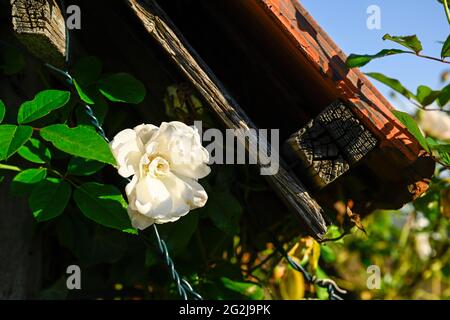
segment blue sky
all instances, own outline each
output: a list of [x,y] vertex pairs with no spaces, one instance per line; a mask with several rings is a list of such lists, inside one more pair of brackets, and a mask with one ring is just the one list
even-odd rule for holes
[[[342,49],[347,54],[353,53],[370,54],[375,53],[384,48],[399,48],[395,43],[382,40],[383,35],[387,33],[394,35],[409,35],[416,34],[422,42],[424,48],[423,54],[439,57],[442,45],[438,41],[445,41],[450,31],[442,5],[435,0],[346,0],[342,1],[320,0],[299,0],[302,4]],[[380,72],[390,77],[398,79],[409,89],[414,92],[419,85],[426,85],[434,89],[440,89],[444,86],[440,81],[440,76],[443,71],[450,70],[450,65],[422,59],[410,55],[388,57],[374,61],[361,69],[365,72]],[[366,25],[368,16],[367,9],[370,5],[378,5],[381,10],[381,30],[369,30]],[[388,98],[390,90],[385,86],[373,80],[378,89]],[[395,107],[409,111],[408,103],[403,104],[391,100]]]

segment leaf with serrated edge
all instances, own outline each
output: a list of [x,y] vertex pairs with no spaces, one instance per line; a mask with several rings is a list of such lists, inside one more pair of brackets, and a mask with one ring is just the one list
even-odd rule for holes
[[6,160],[10,157],[24,144],[29,140],[32,134],[32,128],[28,126],[2,125],[0,125],[0,160]]
[[72,155],[105,163],[115,165],[116,163],[108,144],[100,135],[91,128],[84,126],[79,126],[74,128],[70,128],[64,124],[56,124],[41,129],[40,133],[43,139],[50,142],[58,149]]
[[19,124],[22,124],[31,122],[41,118],[47,115],[52,111],[60,108],[64,106],[69,101],[70,97],[70,92],[66,91],[54,90],[45,90],[38,93],[33,100],[24,102],[19,108],[17,120]]

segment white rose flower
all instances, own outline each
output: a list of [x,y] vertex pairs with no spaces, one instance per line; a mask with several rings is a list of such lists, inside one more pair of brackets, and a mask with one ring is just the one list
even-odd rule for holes
[[129,204],[128,211],[133,227],[143,230],[154,223],[158,224],[175,221],[187,214],[190,210],[204,206],[207,200],[207,195],[204,189],[197,181],[210,173],[208,152],[201,144],[199,133],[195,127],[190,127],[183,123],[174,121],[169,123],[163,122],[159,128],[152,125],[143,124],[132,129],[126,129],[118,133],[110,144],[113,154],[117,160],[119,174],[126,178],[132,177],[131,181],[126,187],[126,192]]
[[450,119],[449,115],[445,112],[441,111],[421,111],[419,118],[419,125],[426,134],[435,138],[442,140],[450,140]]

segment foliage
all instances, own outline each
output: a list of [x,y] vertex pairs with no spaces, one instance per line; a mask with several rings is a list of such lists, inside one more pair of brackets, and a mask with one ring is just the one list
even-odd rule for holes
[[[447,142],[423,133],[416,121],[418,116],[394,110],[394,115],[404,124],[415,138],[442,163],[426,195],[398,211],[380,211],[364,219],[331,226],[326,237],[328,241],[320,243],[291,229],[292,217],[280,205],[272,207],[268,203],[272,194],[266,182],[248,166],[215,166],[204,183],[209,199],[206,206],[193,212],[176,222],[160,226],[160,236],[165,240],[179,272],[207,299],[328,299],[327,290],[308,283],[302,274],[292,269],[279,253],[275,244],[279,242],[289,254],[311,274],[320,279],[331,277],[351,292],[349,298],[450,298],[450,283],[449,252],[450,182],[447,168],[450,164],[450,146]],[[146,98],[147,89],[143,83],[130,74],[104,69],[102,61],[94,56],[79,58],[71,71],[74,85],[49,88],[34,93],[34,98],[21,104],[17,111],[7,103],[7,97],[0,97],[0,183],[6,170],[13,173],[11,184],[12,195],[26,197],[37,226],[33,232],[44,234],[53,270],[44,281],[45,288],[36,297],[47,299],[86,298],[103,298],[110,299],[177,298],[177,291],[158,252],[153,236],[149,231],[136,232],[131,226],[123,193],[124,183],[113,170],[115,163],[107,142],[97,133],[85,111],[85,105],[89,105],[109,136],[125,127],[142,123],[141,115],[135,112]],[[216,124],[194,90],[185,84],[173,84],[167,88],[166,96],[149,97],[163,101],[167,118],[190,123],[194,120],[202,120],[205,128]],[[401,81],[373,72],[368,75],[405,97],[423,112],[433,107],[446,112],[450,96],[449,84],[437,91],[423,85],[413,92],[403,86]],[[376,54],[350,55],[348,62],[349,67],[364,66],[373,60],[395,55],[413,54],[420,58],[431,59],[422,54],[422,45],[417,36],[393,36],[388,34],[382,39],[401,45],[402,49],[386,49]],[[0,71],[9,76],[23,72],[27,60],[13,48],[0,50]],[[65,285],[65,267],[75,263],[83,269],[83,291],[68,291]],[[367,289],[367,268],[372,265],[380,266],[382,276],[380,290]],[[449,56],[450,42],[449,36],[443,44],[438,60],[444,63]],[[107,116],[114,107],[114,117]]]
[[[448,141],[439,130],[445,130],[445,125],[430,131],[421,129],[437,125],[425,123],[421,116],[427,112],[440,111],[439,117],[447,117],[450,85],[444,71],[442,78],[443,88],[434,90],[424,85],[419,86],[415,93],[406,88],[400,81],[376,72],[367,73],[368,76],[384,84],[393,90],[392,98],[397,93],[406,98],[418,111],[412,115],[399,111],[393,111],[394,115],[400,120],[425,150],[429,151],[440,164],[429,190],[425,195],[398,211],[379,211],[366,218],[364,224],[368,235],[357,233],[346,238],[343,244],[330,244],[330,248],[335,252],[334,268],[341,279],[352,292],[355,298],[368,299],[450,299],[450,275],[448,268],[450,242],[448,238],[450,230],[449,225],[449,185],[448,174],[450,166]],[[450,35],[442,44],[442,49],[438,57],[434,57],[422,55],[422,45],[417,36],[398,37],[387,34],[382,39],[394,42],[409,50],[395,50],[395,54],[414,54],[419,58],[428,59],[445,64],[449,63],[447,59],[450,55]],[[367,268],[376,264],[381,270],[381,287],[371,291],[367,285]],[[386,56],[379,53],[372,55],[350,55],[347,61],[349,67],[364,66],[374,59]],[[438,1],[444,4],[444,9],[448,15],[448,2]],[[450,25],[450,15],[447,16]],[[387,49],[382,51],[387,52],[391,50]],[[349,270],[354,270],[350,275]]]

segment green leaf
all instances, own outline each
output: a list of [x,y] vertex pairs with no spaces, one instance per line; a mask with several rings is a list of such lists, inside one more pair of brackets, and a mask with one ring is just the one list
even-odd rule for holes
[[94,82],[100,77],[102,70],[102,62],[97,57],[93,56],[88,56],[80,59],[77,63],[74,68],[73,74],[73,78],[80,84],[84,86],[88,86]]
[[90,97],[88,92],[86,91],[89,90],[82,85],[77,82],[75,78],[73,81],[73,82],[77,92],[82,101],[83,101],[88,104],[94,104],[94,102]]
[[199,215],[195,213],[191,213],[181,218],[181,219],[176,222],[168,224],[161,225],[159,229],[161,236],[165,240],[170,252],[175,256],[181,253],[185,250],[198,226]]
[[91,128],[83,126],[79,126],[74,128],[70,128],[64,124],[56,124],[41,129],[40,133],[43,139],[50,142],[58,149],[72,155],[109,164],[115,165],[115,161],[108,144],[102,137]]
[[76,157],[71,159],[68,165],[68,168],[67,173],[71,175],[80,176],[86,176],[91,175],[97,172],[103,168],[105,164],[97,161],[89,160],[82,158]]
[[6,112],[6,108],[2,100],[0,98],[0,124],[3,120]]
[[23,103],[19,109],[17,119],[19,124],[29,123],[43,117],[43,116],[47,115],[52,111],[62,107],[69,101],[70,97],[70,92],[66,91],[54,90],[46,90],[38,93],[33,100],[29,101]]
[[384,74],[372,72],[373,73],[366,73],[366,75],[390,87],[390,88],[408,98],[408,99],[415,98],[414,94],[404,87],[399,80],[387,77]]
[[383,35],[383,40],[389,40],[399,44],[409,49],[413,50],[416,54],[420,53],[423,49],[422,44],[416,35],[406,36],[392,36],[388,34]]
[[416,96],[419,103],[423,106],[427,106],[431,104],[440,96],[441,92],[439,91],[434,91],[430,88],[422,85],[418,87]]
[[233,195],[228,192],[222,192],[212,192],[208,200],[208,205],[203,209],[207,214],[217,228],[221,230],[227,234],[233,236],[239,233],[240,227],[240,218],[242,214],[242,208],[239,202]]
[[[335,239],[339,238],[342,234],[342,232],[339,227],[333,224],[334,225],[329,226],[325,237],[327,239]],[[344,239],[342,237],[340,240],[334,241],[332,242],[335,244],[342,244],[344,243]]]
[[78,207],[86,217],[104,226],[124,231],[124,232],[137,233],[132,227],[127,212],[127,204],[119,190],[113,186],[91,182],[89,183],[85,183],[75,190],[74,195],[74,199]]
[[[316,285],[317,295],[318,299],[323,300],[328,300],[329,298],[329,296],[327,288],[319,287],[321,286]],[[329,278],[325,272],[319,267],[316,271],[316,277],[319,279],[325,279]]]
[[417,140],[420,144],[426,151],[430,152],[430,150],[427,141],[420,130],[415,120],[412,116],[407,113],[396,110],[392,110],[393,113],[398,119],[408,130]]
[[70,199],[71,193],[71,188],[70,184],[62,180],[56,179],[46,179],[41,182],[34,188],[29,200],[29,206],[36,220],[40,222],[52,219],[63,213]]
[[37,168],[39,169],[32,168],[34,169],[28,169],[21,172],[15,176],[11,183],[12,190],[16,195],[23,196],[27,195],[32,192],[37,183],[41,182],[45,178],[47,173],[47,169],[43,168]]
[[[450,153],[450,145],[448,144],[441,144],[437,143],[433,138],[433,144],[431,145],[432,149],[436,150],[441,152]],[[427,141],[430,142],[430,140],[428,140],[432,138],[427,138]]]
[[146,94],[146,89],[142,82],[141,82],[129,74],[125,73],[119,73],[103,77],[99,82],[99,90],[105,97],[114,102],[123,102],[137,104],[141,103],[144,99]]
[[29,141],[18,150],[18,154],[24,159],[34,163],[42,164],[49,163],[51,159],[51,152],[49,148],[41,141],[32,137]]
[[32,134],[32,128],[28,126],[2,125],[0,125],[0,161],[6,160],[11,156],[25,143],[29,140]]
[[0,53],[0,67],[6,75],[12,75],[21,72],[25,68],[26,64],[25,60],[22,53],[18,49],[11,47],[2,46]]
[[447,166],[450,166],[450,154],[447,152],[445,152],[438,150],[439,156],[441,163],[442,163]]
[[448,103],[450,100],[450,84],[449,84],[440,91],[440,94],[437,99],[438,105],[441,107],[445,107]]
[[349,68],[360,67],[364,66],[374,59],[380,58],[392,55],[407,53],[409,53],[407,51],[396,49],[385,49],[373,55],[363,55],[351,54],[347,59],[346,63]]
[[441,55],[442,59],[447,58],[445,57],[450,57],[450,35],[449,35],[444,43],[441,51]]
[[252,300],[262,300],[264,297],[264,293],[263,289],[259,286],[253,283],[246,282],[242,282],[234,281],[230,279],[225,277],[221,277],[220,279],[223,285],[228,289],[239,293],[243,296],[248,298]]
[[325,263],[332,263],[336,261],[336,255],[334,251],[327,245],[321,245],[321,257]]

